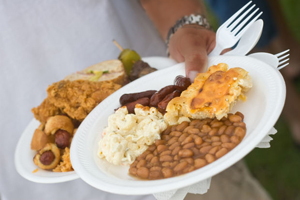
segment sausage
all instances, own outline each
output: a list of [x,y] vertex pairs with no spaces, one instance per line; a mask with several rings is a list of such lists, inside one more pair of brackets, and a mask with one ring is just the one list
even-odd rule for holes
[[188,78],[180,75],[176,77],[174,81],[174,85],[176,86],[177,90],[183,91],[187,89],[191,84],[191,82],[189,78]]
[[176,86],[174,85],[168,85],[161,89],[157,92],[152,95],[150,99],[150,106],[153,107],[157,107],[159,102],[161,102],[167,95],[171,93],[175,90],[176,90]]
[[149,101],[150,101],[148,97],[143,97],[145,98],[141,98],[133,102],[129,103],[125,105],[127,107],[128,113],[134,114],[132,113],[134,113],[134,109],[136,104],[140,104],[144,106],[149,106]]
[[155,92],[158,92],[155,90],[148,90],[143,92],[133,93],[124,94],[120,97],[120,101],[119,99],[121,105],[123,106],[128,103],[133,102],[139,99],[146,97],[150,98]]
[[176,90],[166,96],[162,101],[158,103],[158,111],[162,113],[163,114],[165,113],[166,109],[167,106],[170,101],[174,98],[180,96],[181,92],[178,90]]
[[55,157],[52,151],[51,150],[47,151],[43,152],[43,153],[40,157],[40,162],[44,165],[50,165],[53,161]]
[[70,135],[67,131],[59,129],[55,134],[55,142],[58,148],[64,149],[65,148],[69,146],[70,142]]

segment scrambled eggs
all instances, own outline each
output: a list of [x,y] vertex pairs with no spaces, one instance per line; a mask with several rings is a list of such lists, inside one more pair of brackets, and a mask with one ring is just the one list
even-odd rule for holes
[[155,140],[160,139],[160,133],[167,128],[167,123],[164,121],[163,116],[156,108],[152,107],[144,107],[138,104],[135,108],[135,114],[128,114],[127,108],[125,106],[120,108],[113,114],[108,118],[108,127],[104,129],[103,138],[99,142],[98,156],[101,158],[104,158],[109,162],[115,165],[129,165],[140,155],[147,149],[149,145],[153,144]]

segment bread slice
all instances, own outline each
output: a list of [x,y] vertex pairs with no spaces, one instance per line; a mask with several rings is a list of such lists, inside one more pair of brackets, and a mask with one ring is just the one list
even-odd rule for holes
[[72,81],[77,80],[81,80],[100,81],[111,81],[118,84],[123,85],[124,85],[127,79],[127,76],[123,65],[121,61],[116,59],[112,60],[110,60],[104,61],[86,68],[83,70],[69,75],[63,80],[68,80]]

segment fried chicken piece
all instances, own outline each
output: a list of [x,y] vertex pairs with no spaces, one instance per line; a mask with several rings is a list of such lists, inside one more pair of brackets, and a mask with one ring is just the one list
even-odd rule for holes
[[40,106],[36,107],[31,110],[34,115],[35,118],[42,123],[45,123],[49,117],[56,115],[58,115],[63,114],[61,110],[52,103],[50,102],[48,98],[46,98],[41,104]]
[[48,97],[47,96],[48,101],[52,103],[64,113],[65,113],[70,117],[79,121],[83,121],[84,118],[103,100],[121,87],[121,85],[108,81],[97,82],[85,80],[77,80],[73,81],[64,80],[57,82],[48,87],[47,91]]

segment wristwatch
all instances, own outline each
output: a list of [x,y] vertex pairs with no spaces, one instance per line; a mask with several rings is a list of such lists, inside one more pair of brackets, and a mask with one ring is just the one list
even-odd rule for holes
[[205,28],[210,29],[210,25],[207,20],[203,15],[196,14],[190,14],[192,15],[182,17],[180,20],[178,20],[174,26],[170,28],[170,29],[167,36],[166,42],[165,42],[168,48],[168,46],[170,39],[175,32],[184,25],[187,24],[196,24],[204,27]]

